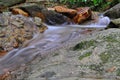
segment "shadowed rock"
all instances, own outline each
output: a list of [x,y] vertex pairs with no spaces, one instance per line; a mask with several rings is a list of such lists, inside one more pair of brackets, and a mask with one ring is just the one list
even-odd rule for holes
[[29,14],[30,16],[35,17],[36,16],[41,18],[43,22],[47,23],[45,24],[54,25],[66,24],[70,24],[71,22],[69,18],[61,14],[51,10],[47,10],[45,7],[34,5],[30,6],[26,6],[22,7],[19,8],[21,9]]
[[104,15],[114,19],[119,18],[120,18],[120,3],[118,3],[118,4],[108,10],[104,13]]
[[0,0],[0,7],[4,6],[7,7],[15,5],[21,3],[25,2],[27,0]]

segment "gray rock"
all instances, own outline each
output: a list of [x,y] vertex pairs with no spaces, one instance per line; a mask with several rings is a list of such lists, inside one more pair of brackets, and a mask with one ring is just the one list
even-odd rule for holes
[[111,22],[117,26],[118,26],[119,29],[120,27],[120,18],[116,19],[115,19],[111,21]]
[[45,72],[45,73],[40,75],[40,77],[44,78],[48,78],[47,79],[54,76],[56,73],[54,72],[52,72],[48,71],[50,72]]
[[[91,35],[81,36],[68,42],[61,46],[64,46],[55,50],[51,50],[47,52],[48,54],[42,59],[41,60],[42,55],[40,56],[39,56],[30,63],[25,66],[28,66],[24,69],[19,69],[13,72],[12,71],[13,78],[11,79],[17,80],[21,79],[22,80],[46,80],[43,78],[37,76],[43,75],[41,76],[44,77],[46,76],[50,78],[47,80],[99,80],[97,79],[104,80],[119,80],[120,78],[120,70],[119,72],[120,66],[119,58],[120,60],[120,30],[118,29],[109,29],[103,31],[92,33]],[[22,74],[26,74],[25,76],[21,76]],[[17,77],[14,77],[15,76]]]
[[109,17],[113,19],[120,18],[120,3],[118,3],[118,4],[108,10],[104,12],[104,15]]
[[[46,27],[42,24],[41,20],[37,20],[39,19],[36,20],[40,22],[37,22],[32,18],[25,17],[21,15],[12,15],[12,14],[8,12],[4,12],[3,14],[0,14],[0,46],[4,48],[3,49],[6,51],[9,51],[14,48],[19,47],[27,40],[31,39],[34,35],[35,33],[40,32],[41,28],[42,27]],[[42,31],[43,33],[45,29],[42,29]],[[39,27],[35,26],[39,24]]]
[[25,2],[25,0],[0,0],[0,7],[4,7],[2,6],[6,7],[15,5],[21,3]]

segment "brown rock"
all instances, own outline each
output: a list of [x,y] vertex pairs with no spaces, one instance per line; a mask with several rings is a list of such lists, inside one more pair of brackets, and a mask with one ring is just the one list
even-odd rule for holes
[[91,11],[89,7],[82,7],[75,9],[78,11],[77,14],[73,19],[74,22],[78,24],[79,24],[88,19],[91,17]]
[[0,76],[0,80],[11,80],[11,76],[10,72],[7,72],[1,75]]
[[25,16],[29,16],[30,15],[26,12],[18,8],[14,8],[13,10],[12,8],[12,13],[15,14],[20,14]]
[[51,10],[55,11],[55,8],[48,8],[46,9]]
[[114,66],[106,70],[108,72],[114,72],[116,70],[116,66]]
[[[17,48],[21,46],[22,46],[22,45],[25,41],[30,39],[33,38],[34,35],[33,34],[40,32],[42,33],[48,28],[42,24],[41,20],[37,19],[38,23],[38,25],[33,18],[26,17],[21,15],[14,15],[10,14],[12,15],[8,15],[5,13],[3,14],[0,15],[1,20],[0,18],[0,23],[2,23],[2,25],[0,27],[0,35],[1,33],[0,38],[0,47],[1,45],[0,51],[3,51],[1,52],[0,53],[0,54],[4,54],[4,51],[10,51],[15,48]],[[5,24],[6,20],[10,21],[9,22],[8,24]]]
[[4,56],[7,52],[5,51],[0,51],[0,57]]
[[55,6],[54,8],[56,12],[65,14],[66,16],[70,17],[74,17],[77,13],[77,11],[73,9],[71,9],[61,6]]
[[34,14],[35,16],[41,18],[43,22],[45,21],[45,17],[44,14],[40,13],[42,12],[38,12]]
[[31,15],[30,16],[34,17],[38,17],[42,19],[42,21],[43,21],[47,24],[52,25],[56,25],[65,24],[63,23],[69,24],[70,22],[69,18],[63,15],[52,10],[48,10],[47,8],[41,6],[35,5],[30,6],[21,7],[19,8],[25,11],[25,12],[29,12],[27,13]]
[[42,12],[43,8],[44,9],[48,10],[46,8],[41,6],[35,5],[32,5],[28,6],[22,6],[18,8],[21,9],[29,14],[29,16],[35,17],[39,17],[44,21],[45,18],[43,13]]
[[78,12],[76,10],[67,8],[62,6],[56,6],[54,7],[57,12],[65,13],[69,13],[76,14]]

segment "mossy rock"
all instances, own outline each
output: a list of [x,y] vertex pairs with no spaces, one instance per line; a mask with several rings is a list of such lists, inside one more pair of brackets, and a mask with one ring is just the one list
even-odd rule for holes
[[95,40],[92,40],[88,41],[83,41],[79,43],[73,47],[73,50],[77,50],[86,49],[90,47],[90,46],[94,46],[97,42]]
[[89,57],[92,53],[93,52],[88,52],[84,54],[79,56],[79,60],[81,60],[86,57]]
[[111,58],[111,54],[107,53],[101,53],[100,56],[101,59],[103,63],[109,62],[107,61]]

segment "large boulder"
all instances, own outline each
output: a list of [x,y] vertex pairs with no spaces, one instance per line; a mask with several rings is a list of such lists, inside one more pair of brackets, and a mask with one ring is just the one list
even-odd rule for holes
[[12,6],[17,4],[25,2],[27,0],[0,0],[0,7],[4,7],[2,6],[7,7]]
[[25,41],[30,39],[33,38],[34,34],[38,32],[42,32],[46,29],[47,29],[46,27],[42,25],[41,19],[36,17],[34,18],[30,18],[20,15],[12,15],[12,14],[8,12],[4,12],[6,13],[0,14],[0,45],[1,49],[0,51],[2,50],[9,51],[15,48],[17,48],[21,46],[24,41],[25,43]]
[[120,3],[118,3],[118,4],[106,11],[105,11],[104,15],[109,17],[113,19],[120,18]]
[[64,44],[63,47],[55,50],[49,50],[46,57],[41,56],[43,55],[38,56],[30,63],[25,66],[23,66],[19,69],[11,72],[12,73],[6,73],[7,77],[9,77],[10,78],[5,80],[9,80],[51,80],[99,80],[97,79],[104,80],[119,80],[120,78],[120,61],[119,63],[120,55],[120,30],[118,29],[111,29],[107,30],[94,33],[93,34],[82,37],[82,35],[80,38],[74,39],[68,43]]
[[120,18],[112,20],[111,19],[111,23],[112,23],[118,27],[119,29],[120,27]]
[[108,28],[120,28],[120,18],[115,19],[111,20],[110,25],[109,23]]
[[30,16],[35,17],[36,16],[41,18],[43,22],[47,23],[45,24],[54,25],[67,24],[71,23],[70,19],[67,17],[63,15],[52,10],[48,10],[48,9],[42,6],[36,5],[32,5],[28,6],[24,6],[18,7],[29,14]]

